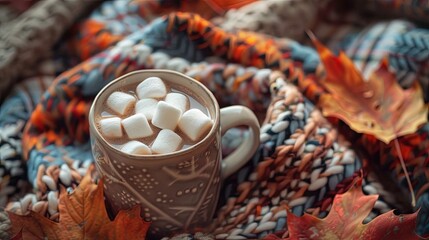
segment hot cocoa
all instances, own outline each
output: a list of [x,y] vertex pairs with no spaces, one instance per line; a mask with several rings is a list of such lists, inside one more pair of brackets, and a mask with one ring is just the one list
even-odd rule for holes
[[114,147],[126,153],[138,155],[159,154],[165,154],[188,148],[202,140],[212,127],[213,123],[207,108],[198,101],[198,96],[191,96],[189,91],[178,85],[167,84],[161,79],[157,77],[149,77],[136,84],[123,86],[115,91],[108,97],[103,105],[103,110],[100,115],[95,118],[97,127],[105,139]]

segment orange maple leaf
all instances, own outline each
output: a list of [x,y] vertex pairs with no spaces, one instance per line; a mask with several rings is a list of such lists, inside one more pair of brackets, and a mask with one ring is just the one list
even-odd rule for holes
[[319,103],[324,115],[336,117],[342,120],[351,128],[357,132],[374,135],[378,139],[387,144],[392,140],[404,135],[416,132],[419,126],[427,122],[428,109],[424,104],[421,87],[416,81],[412,87],[406,90],[402,89],[395,80],[395,75],[388,70],[388,64],[387,59],[384,59],[378,69],[374,71],[366,82],[361,74],[356,68],[351,60],[342,52],[337,56],[333,55],[331,51],[322,44],[311,34],[309,34],[319,53],[326,70],[326,77],[320,83],[329,93],[322,95]]
[[393,213],[393,210],[383,214],[366,224],[362,224],[363,220],[367,217],[376,202],[378,195],[364,195],[361,190],[362,180],[360,177],[351,188],[345,194],[336,194],[331,210],[326,218],[320,219],[312,215],[305,213],[301,218],[291,213],[288,214],[287,222],[289,233],[289,239],[313,239],[324,240],[347,239],[363,239],[367,240],[394,239],[405,239],[409,240],[418,239],[422,239],[414,233],[417,219],[417,212],[398,216]]
[[88,173],[73,193],[68,194],[63,190],[60,195],[59,204],[59,212],[60,214],[59,223],[50,220],[44,216],[36,212],[32,211],[26,215],[19,215],[9,212],[9,217],[12,223],[11,236],[22,234],[22,239],[80,239],[122,239],[126,240],[133,239],[144,239],[150,224],[140,217],[140,206],[136,206],[131,209],[124,211],[120,211],[113,221],[110,221],[105,206],[103,192],[103,181],[101,180],[97,185],[91,182],[91,178]]

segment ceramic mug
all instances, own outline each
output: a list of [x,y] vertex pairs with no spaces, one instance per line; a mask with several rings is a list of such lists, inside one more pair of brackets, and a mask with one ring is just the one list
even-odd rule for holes
[[[92,150],[99,173],[104,177],[105,189],[105,195],[111,211],[115,214],[122,209],[127,209],[137,204],[141,204],[141,216],[151,222],[150,233],[158,235],[166,235],[184,230],[191,231],[197,227],[205,227],[210,223],[215,211],[222,181],[244,165],[253,155],[259,144],[259,123],[253,112],[244,106],[232,106],[220,109],[215,97],[206,87],[197,81],[187,76],[177,72],[166,70],[140,70],[121,76],[105,86],[97,95],[90,109],[89,120],[91,142]],[[108,96],[114,91],[130,84],[137,84],[146,78],[152,76],[160,77],[168,84],[186,89],[189,94],[206,107],[213,121],[213,126],[207,135],[200,141],[189,148],[166,154],[138,156],[122,152],[110,144],[100,133],[95,124],[95,116],[99,116],[103,110],[103,104]],[[238,148],[222,160],[221,147],[221,137],[228,129],[240,126],[248,126],[250,133]]]

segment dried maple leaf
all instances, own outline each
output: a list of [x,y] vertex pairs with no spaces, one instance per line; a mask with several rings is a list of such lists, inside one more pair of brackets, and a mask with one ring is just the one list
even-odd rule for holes
[[30,211],[30,213],[24,216],[15,214],[10,212],[9,214],[12,224],[12,236],[16,234],[22,234],[22,239],[60,239],[144,239],[147,231],[149,227],[149,223],[143,220],[140,216],[140,206],[136,206],[131,209],[124,211],[120,211],[113,221],[110,221],[105,208],[103,192],[103,183],[101,180],[97,185],[92,183],[89,173],[71,194],[62,191],[59,201],[59,212],[60,214],[59,223],[50,220],[44,216],[36,212]]
[[406,167],[397,138],[401,136],[413,133],[423,124],[428,121],[428,109],[424,103],[421,86],[415,81],[412,87],[406,90],[402,89],[395,80],[395,75],[388,70],[388,64],[387,59],[382,60],[381,64],[377,70],[373,72],[367,81],[364,80],[361,74],[356,68],[351,60],[342,52],[337,56],[333,55],[331,51],[319,42],[311,32],[309,35],[316,47],[319,53],[326,70],[326,77],[320,83],[330,93],[324,94],[320,97],[319,105],[322,109],[323,115],[336,117],[344,121],[349,127],[357,132],[373,135],[378,139],[388,144],[395,139],[395,146],[401,166],[404,171],[411,197],[411,204],[414,208],[416,201],[413,186]]
[[289,239],[319,239],[317,240],[354,239],[376,240],[385,239],[405,239],[409,240],[421,238],[414,233],[416,225],[417,213],[395,216],[393,210],[383,214],[366,224],[362,224],[363,220],[367,217],[376,202],[378,195],[364,195],[361,190],[361,178],[345,193],[336,195],[331,209],[327,217],[323,219],[305,213],[302,217],[298,217],[289,212],[287,221],[289,233]]
[[[21,240],[23,239],[23,235],[22,231],[23,230],[19,231],[16,235],[9,239],[12,240]],[[34,236],[30,239],[41,239],[36,236]]]
[[309,34],[319,53],[326,70],[326,77],[319,83],[330,92],[321,96],[319,103],[324,115],[336,117],[344,121],[349,127],[358,132],[374,135],[377,138],[387,144],[392,140],[398,137],[415,132],[419,126],[427,121],[428,108],[424,104],[421,87],[417,82],[409,89],[405,90],[401,88],[395,80],[395,75],[388,70],[387,58],[383,60],[379,68],[365,81],[361,74],[356,68],[351,60],[342,52],[337,56],[333,55],[331,51],[323,45],[311,34]]

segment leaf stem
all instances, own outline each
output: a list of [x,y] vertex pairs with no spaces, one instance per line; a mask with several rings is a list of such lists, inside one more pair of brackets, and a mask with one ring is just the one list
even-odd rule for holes
[[411,181],[407,170],[406,167],[402,154],[399,142],[396,137],[394,140],[396,150],[398,154],[400,163],[405,175],[407,181],[408,187],[411,193],[411,198],[412,200],[411,202],[413,209],[416,205],[416,200],[414,192],[414,189],[411,183]]

